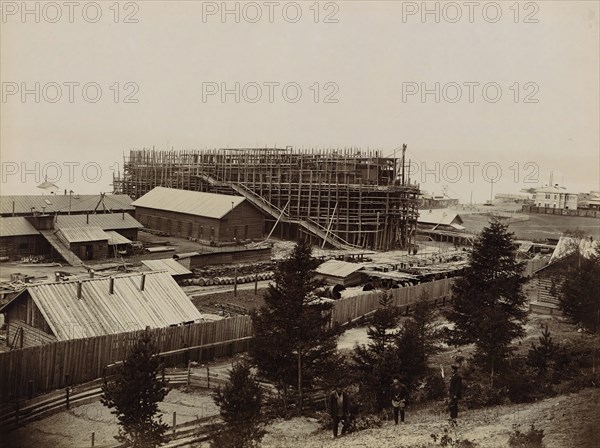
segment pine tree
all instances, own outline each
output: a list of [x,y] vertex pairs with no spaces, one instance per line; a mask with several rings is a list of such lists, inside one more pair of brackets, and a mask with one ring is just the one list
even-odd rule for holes
[[308,241],[302,240],[295,246],[289,258],[281,262],[275,270],[275,285],[270,285],[264,297],[265,305],[252,315],[255,337],[251,352],[253,362],[258,368],[259,374],[275,383],[283,396],[284,407],[287,407],[287,394],[289,386],[296,386],[298,393],[298,411],[302,413],[302,398],[304,389],[312,387],[325,374],[335,368],[338,356],[335,342],[339,333],[338,328],[329,328],[331,303],[321,299],[314,294],[314,290],[323,284],[315,278],[314,270],[320,263],[311,256],[311,247]]
[[493,381],[494,371],[504,365],[512,350],[511,343],[514,339],[523,336],[527,313],[525,306],[526,297],[521,289],[526,281],[522,274],[523,263],[517,261],[513,234],[508,232],[507,226],[493,219],[476,239],[470,259],[470,265],[465,270],[464,276],[457,279],[453,286],[453,301],[452,308],[446,316],[454,324],[454,328],[448,331],[448,342],[455,345],[475,344],[474,361],[485,371],[490,372]]
[[394,347],[395,334],[394,330],[397,328],[399,315],[398,308],[393,305],[391,296],[385,294],[379,301],[380,308],[376,310],[373,316],[372,324],[367,331],[370,342],[366,345],[357,345],[354,349],[352,356],[354,364],[355,377],[361,385],[362,390],[368,396],[375,410],[379,411],[389,405],[393,378],[397,375],[398,361]]
[[441,338],[441,333],[436,324],[435,324],[436,312],[435,308],[426,295],[422,295],[415,304],[413,313],[403,324],[396,339],[396,348],[399,361],[399,372],[402,377],[405,384],[412,387],[427,373],[429,357],[434,354],[440,351],[439,343]]
[[220,414],[225,424],[213,436],[213,446],[221,448],[247,448],[257,446],[265,433],[261,425],[262,392],[259,383],[251,372],[250,364],[244,360],[234,364],[229,376],[229,383],[214,393],[213,398],[220,409]]
[[544,330],[539,338],[539,345],[536,346],[534,342],[528,352],[527,359],[527,363],[537,371],[539,375],[545,375],[552,366],[559,352],[559,344],[553,342],[548,326],[546,325]]
[[600,331],[600,244],[596,243],[594,254],[589,258],[585,258],[578,250],[568,258],[572,261],[569,265],[570,268],[560,289],[561,294],[559,295],[560,305],[563,312],[575,322],[580,324],[586,329],[595,333]]
[[149,334],[145,332],[136,343],[122,365],[118,367],[113,380],[105,380],[101,402],[109,408],[113,409],[112,413],[116,415],[120,426],[117,440],[135,448],[144,448],[155,447],[164,442],[164,435],[168,425],[162,422],[162,416],[159,412],[158,405],[169,392],[165,381],[157,377],[160,365],[159,360],[156,356],[157,350]]

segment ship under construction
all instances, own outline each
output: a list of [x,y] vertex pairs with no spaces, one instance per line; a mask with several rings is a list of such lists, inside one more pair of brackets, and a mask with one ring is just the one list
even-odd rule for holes
[[266,214],[266,233],[290,239],[306,236],[316,243],[343,249],[357,248],[378,250],[407,249],[414,242],[418,209],[419,186],[410,180],[405,158],[406,144],[399,150],[399,157],[384,157],[381,150],[339,149],[317,150],[295,150],[291,148],[254,148],[191,150],[160,150],[149,148],[131,150],[124,158],[123,172],[113,178],[114,193],[127,194],[135,200],[157,186],[243,196]]

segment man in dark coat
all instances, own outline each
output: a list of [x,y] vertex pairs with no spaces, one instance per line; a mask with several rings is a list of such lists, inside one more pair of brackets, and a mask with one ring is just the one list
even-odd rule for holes
[[338,436],[339,421],[342,420],[342,435],[344,435],[349,422],[349,412],[350,406],[348,394],[340,388],[332,392],[329,398],[329,407],[333,423],[333,432],[334,438]]
[[398,425],[398,418],[400,415],[400,420],[403,424],[405,420],[405,410],[408,399],[408,389],[398,378],[394,378],[392,386],[392,404],[394,413],[394,417],[395,425]]
[[450,380],[449,391],[449,403],[450,417],[454,425],[458,414],[458,400],[462,398],[462,378],[458,371],[458,365],[454,364],[452,367],[452,375]]

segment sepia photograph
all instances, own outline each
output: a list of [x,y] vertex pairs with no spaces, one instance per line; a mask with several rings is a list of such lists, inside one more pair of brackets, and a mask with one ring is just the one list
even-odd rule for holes
[[418,0],[201,1],[191,0],[0,1],[0,447],[13,448],[366,448],[597,448],[600,443],[600,4],[598,0]]

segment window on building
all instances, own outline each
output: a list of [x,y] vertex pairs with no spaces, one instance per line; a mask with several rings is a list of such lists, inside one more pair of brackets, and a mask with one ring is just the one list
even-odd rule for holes
[[210,228],[210,236],[211,240],[214,240],[215,234],[215,228],[216,227],[212,226]]
[[188,236],[190,237],[192,236],[193,228],[193,224],[194,223],[190,222],[188,224]]
[[545,199],[550,199],[550,194],[546,194],[545,197]]
[[201,239],[203,238],[203,226],[199,226],[198,231],[198,238]]
[[177,223],[177,234],[180,235],[182,234],[182,221],[179,220]]

